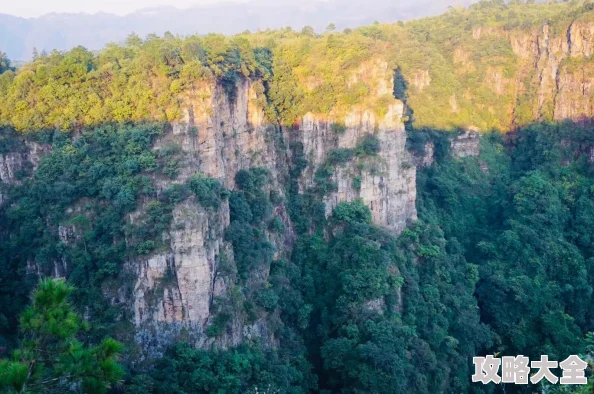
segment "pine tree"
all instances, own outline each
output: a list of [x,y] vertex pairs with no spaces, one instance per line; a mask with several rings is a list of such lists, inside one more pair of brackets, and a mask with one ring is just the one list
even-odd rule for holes
[[14,351],[10,360],[0,360],[0,392],[16,393],[66,392],[73,388],[86,393],[105,393],[110,386],[122,378],[123,371],[117,360],[122,348],[118,342],[109,338],[104,339],[98,346],[86,347],[79,339],[81,332],[88,329],[87,325],[73,309],[68,300],[73,288],[62,280],[44,279],[33,293],[31,305],[25,310],[20,319],[20,328],[22,336],[21,347]]

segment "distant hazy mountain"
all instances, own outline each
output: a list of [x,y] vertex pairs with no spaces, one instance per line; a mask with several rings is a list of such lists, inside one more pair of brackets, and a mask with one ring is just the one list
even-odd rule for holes
[[323,1],[309,0],[299,1],[295,0],[283,1],[262,0],[245,3],[222,3],[185,9],[166,7],[145,9],[123,16],[104,13],[92,14],[48,14],[38,18],[22,18],[0,13],[0,51],[6,52],[12,60],[26,60],[30,58],[34,47],[39,51],[57,49],[64,51],[80,44],[90,49],[99,49],[107,43],[122,41],[133,31],[142,36],[151,33],[161,34],[167,31],[181,35],[214,33],[235,34],[243,31],[290,26],[297,29],[309,24],[321,32],[331,22],[339,29],[369,24],[376,20],[383,22],[390,22],[437,14],[444,11],[450,5],[466,5],[472,0],[407,0],[398,2],[393,0],[337,0]]

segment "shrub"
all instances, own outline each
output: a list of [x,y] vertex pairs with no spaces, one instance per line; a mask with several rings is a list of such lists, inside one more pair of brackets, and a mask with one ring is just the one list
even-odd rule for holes
[[357,146],[356,151],[357,155],[362,156],[375,156],[379,152],[381,147],[379,139],[373,135],[366,135],[363,139]]
[[342,148],[338,149],[335,149],[329,152],[327,163],[333,165],[339,164],[343,164],[347,162],[352,159],[354,155],[354,151],[351,149]]
[[239,189],[248,193],[255,193],[259,191],[268,183],[269,177],[269,171],[264,168],[253,168],[249,170],[242,170],[238,171],[235,177],[236,184]]
[[254,297],[257,305],[265,309],[270,312],[277,308],[279,298],[272,288],[265,288],[256,292]]
[[168,188],[163,191],[160,197],[161,200],[167,203],[172,204],[178,203],[184,200],[188,197],[190,191],[187,185],[178,184],[174,184]]
[[237,193],[232,193],[229,200],[230,213],[230,217],[231,221],[234,221],[250,223],[253,217],[250,206],[245,198],[243,194]]
[[144,255],[148,254],[154,250],[155,246],[155,242],[152,240],[148,240],[143,242],[136,247],[136,251],[138,255]]
[[212,323],[207,327],[206,331],[206,335],[210,337],[217,337],[221,335],[228,325],[232,318],[231,314],[227,312],[220,312],[215,315]]
[[282,203],[284,199],[283,198],[283,197],[278,191],[274,190],[273,189],[270,193],[270,202],[275,205],[278,205]]
[[217,180],[210,178],[206,178],[201,175],[194,175],[188,180],[188,184],[191,191],[195,193],[198,201],[204,208],[218,208],[222,199],[228,197],[228,192]]
[[361,199],[357,199],[351,202],[342,202],[337,205],[334,209],[333,214],[333,218],[339,221],[345,221],[349,223],[357,222],[362,223],[371,223],[371,212]]
[[331,126],[332,129],[335,133],[340,134],[344,133],[347,129],[346,125],[336,122],[338,123],[333,123]]
[[277,233],[281,233],[284,232],[285,228],[284,224],[280,218],[276,217],[274,217],[270,222],[268,228],[271,232]]

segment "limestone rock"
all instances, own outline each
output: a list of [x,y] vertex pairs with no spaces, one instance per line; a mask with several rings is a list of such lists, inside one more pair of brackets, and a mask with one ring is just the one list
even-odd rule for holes
[[[416,220],[416,168],[406,147],[406,134],[402,118],[404,109],[401,101],[391,98],[393,87],[393,72],[386,63],[376,59],[363,66],[354,79],[371,78],[375,88],[368,102],[330,114],[305,114],[294,127],[281,127],[267,121],[259,105],[254,82],[247,79],[238,82],[234,100],[229,98],[222,86],[215,84],[202,84],[182,98],[183,121],[175,123],[155,142],[154,150],[174,148],[180,150],[179,173],[175,179],[150,173],[158,194],[174,184],[182,184],[195,173],[215,178],[232,191],[235,187],[235,175],[241,170],[260,166],[269,170],[271,182],[266,191],[273,190],[286,199],[286,187],[294,157],[291,148],[292,143],[302,143],[307,166],[298,182],[303,190],[314,185],[314,174],[325,162],[334,149],[355,149],[364,138],[372,136],[378,141],[379,149],[374,155],[358,158],[335,168],[332,177],[337,188],[324,197],[327,216],[339,202],[361,198],[371,209],[373,222],[397,233],[403,230],[408,220]],[[258,336],[273,347],[275,343],[274,333],[268,326],[267,317],[259,316],[255,322],[244,322],[241,316],[235,317],[217,338],[205,334],[215,317],[217,297],[226,297],[234,283],[218,271],[221,261],[234,265],[232,248],[224,238],[225,231],[230,222],[228,201],[223,200],[218,209],[204,208],[191,197],[175,205],[170,228],[162,234],[162,247],[148,255],[128,261],[119,277],[104,288],[105,295],[115,303],[126,305],[130,313],[140,358],[158,357],[173,342],[185,340],[199,347],[229,347]],[[7,184],[18,184],[17,172],[28,166],[35,168],[46,148],[30,144],[25,151],[0,155],[0,180]],[[277,248],[275,258],[289,258],[294,240],[293,228],[285,203],[281,202],[274,206],[274,215],[284,223],[285,232],[267,234],[267,238]],[[79,239],[81,230],[68,221],[55,230],[60,240],[68,247]],[[54,263],[52,276],[67,276],[68,263],[63,259]],[[128,216],[130,224],[138,224],[144,212],[142,201],[137,210]],[[251,280],[267,282],[270,267],[262,267]],[[29,265],[28,272],[41,274],[40,266],[32,260]],[[388,105],[378,112],[373,104],[377,98]],[[344,132],[336,132],[336,122],[344,126]],[[429,84],[429,76],[421,76],[422,84]],[[83,214],[72,207],[67,214]]]
[[473,156],[478,156],[480,152],[480,136],[478,132],[469,130],[455,137],[451,140],[451,144],[452,152],[453,156],[460,158],[464,157]]

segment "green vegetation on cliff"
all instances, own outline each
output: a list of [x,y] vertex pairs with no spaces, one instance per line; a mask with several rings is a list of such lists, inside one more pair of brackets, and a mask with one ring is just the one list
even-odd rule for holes
[[[556,359],[584,351],[586,332],[594,331],[592,229],[594,225],[594,185],[589,151],[594,143],[592,128],[562,123],[524,127],[507,144],[498,133],[482,137],[480,156],[455,159],[448,152],[448,135],[442,132],[416,132],[418,141],[434,141],[437,162],[418,173],[419,219],[398,237],[370,222],[370,211],[359,201],[339,204],[326,219],[317,186],[299,194],[295,183],[304,164],[299,144],[292,145],[293,161],[287,198],[296,238],[291,259],[273,259],[274,250],[265,233],[273,219],[273,207],[283,201],[268,188],[269,174],[264,168],[238,172],[236,178],[237,189],[228,196],[232,219],[226,235],[234,250],[235,265],[222,264],[218,274],[230,276],[235,287],[225,298],[214,299],[214,317],[207,334],[216,339],[236,317],[251,323],[265,318],[279,343],[274,350],[257,340],[229,350],[196,350],[182,343],[169,350],[152,369],[133,368],[126,362],[126,391],[163,393],[174,387],[180,392],[244,392],[255,387],[294,393],[322,390],[333,392],[491,392],[492,387],[472,385],[470,357],[483,354],[523,354],[534,358],[545,353]],[[102,127],[86,131],[75,138],[61,133],[50,135],[54,150],[42,158],[36,173],[6,192],[7,205],[1,214],[0,262],[2,345],[13,349],[17,344],[17,323],[34,280],[34,273],[58,270],[60,256],[66,257],[68,281],[77,285],[75,306],[92,324],[85,337],[95,344],[108,334],[125,343],[133,358],[136,351],[125,308],[104,295],[117,294],[123,261],[159,247],[160,235],[170,224],[172,204],[193,197],[206,209],[215,209],[229,194],[215,181],[198,175],[158,195],[143,174],[162,171],[167,162],[152,148],[152,139],[162,131],[158,124],[129,127]],[[13,385],[20,366],[4,362],[1,383]],[[136,227],[126,223],[125,217],[136,209],[139,197],[147,203]],[[57,226],[74,226],[76,231],[65,239],[58,238]],[[5,134],[13,151],[18,151],[20,136]],[[262,267],[271,269],[265,284],[256,278]]]
[[[558,101],[557,81],[548,79],[560,62],[572,62],[561,68],[558,78],[574,78],[576,86],[581,86],[583,73],[592,74],[591,65],[584,63],[576,70],[575,63],[588,58],[589,50],[577,53],[582,41],[590,42],[588,23],[594,19],[594,3],[587,1],[539,4],[516,1],[491,0],[478,2],[467,9],[453,8],[444,15],[402,23],[366,26],[357,29],[316,35],[309,28],[297,33],[290,28],[228,37],[213,35],[179,38],[167,33],[163,38],[151,35],[143,39],[133,35],[122,45],[111,44],[95,55],[80,46],[66,53],[55,52],[41,56],[13,72],[4,58],[0,59],[0,123],[25,131],[53,128],[66,130],[112,121],[168,121],[181,119],[187,102],[212,98],[211,83],[217,79],[230,99],[234,98],[236,84],[247,77],[252,81],[259,105],[263,107],[270,121],[290,124],[308,111],[329,116],[344,115],[352,106],[361,105],[383,117],[393,93],[378,84],[378,77],[391,76],[396,69],[405,78],[408,106],[414,109],[416,127],[429,126],[444,129],[474,126],[484,130],[494,129],[505,130],[537,121],[569,116],[576,117],[593,115],[589,109]],[[586,91],[582,100],[589,100],[591,92]]]
[[[0,184],[0,358],[0,381],[0,388],[21,391],[26,382],[59,382],[91,392],[104,392],[111,383],[123,378],[121,389],[129,393],[286,392],[395,393],[512,392],[518,387],[471,384],[471,357],[487,354],[539,356],[544,353],[557,360],[592,349],[594,325],[594,185],[593,168],[594,130],[591,125],[549,121],[568,108],[539,74],[552,61],[534,52],[537,34],[549,34],[551,43],[566,41],[568,29],[589,21],[594,11],[591,2],[533,4],[485,0],[467,9],[452,9],[446,15],[400,24],[371,26],[318,36],[306,27],[301,33],[286,29],[230,37],[130,37],[124,46],[111,45],[96,55],[82,48],[41,56],[15,72],[0,54],[0,154],[23,153],[35,146],[48,151],[33,168],[25,166],[11,184]],[[308,161],[301,141],[287,143],[291,161],[273,169],[251,168],[235,173],[235,190],[227,190],[221,182],[198,173],[179,180],[185,151],[175,144],[162,145],[160,138],[191,100],[237,99],[237,85],[249,80],[269,122],[288,125],[308,111],[335,118],[359,105],[383,116],[394,96],[407,104],[410,150],[422,150],[432,141],[435,163],[418,171],[418,219],[398,236],[372,223],[370,210],[361,200],[339,203],[327,217],[323,198],[337,187],[330,181],[333,169],[350,161],[376,155],[381,146],[376,136],[367,136],[353,149],[332,149],[307,188],[300,181]],[[155,360],[140,362],[129,301],[134,281],[126,264],[166,249],[176,205],[189,200],[207,214],[229,207],[229,221],[213,272],[225,289],[211,299],[201,350],[181,341]],[[496,132],[483,135],[479,157],[456,158],[450,151],[451,129],[472,126],[516,131],[506,137]],[[586,56],[569,57],[561,44],[558,60],[562,76],[586,75],[591,66]],[[218,343],[240,322],[267,332],[249,337],[239,346]],[[288,232],[292,251],[275,250],[273,240]],[[63,276],[73,288],[61,281],[42,281],[31,302],[29,295],[43,275]],[[108,334],[127,347],[118,366],[119,343],[104,339]],[[169,270],[156,286],[178,280]],[[46,367],[27,377],[23,372],[41,363]],[[345,125],[337,122],[331,133],[345,133]],[[59,361],[46,359],[48,350],[57,352]],[[395,89],[380,84],[393,76]],[[279,171],[278,184],[273,186],[271,171]],[[355,176],[351,183],[361,188],[361,179]]]
[[439,224],[446,239],[456,240],[469,263],[476,267],[479,279],[475,293],[483,322],[489,325],[495,336],[494,350],[512,354],[524,354],[532,357],[547,353],[561,359],[563,355],[579,351],[583,333],[593,330],[592,287],[594,282],[591,238],[589,234],[594,224],[591,206],[594,202],[592,191],[592,164],[587,153],[594,139],[591,128],[577,128],[569,123],[554,125],[534,125],[520,131],[510,153],[506,152],[501,137],[495,134],[484,138],[482,156],[459,161],[447,160],[423,172],[419,180],[421,195],[419,203],[420,216],[425,220]]

